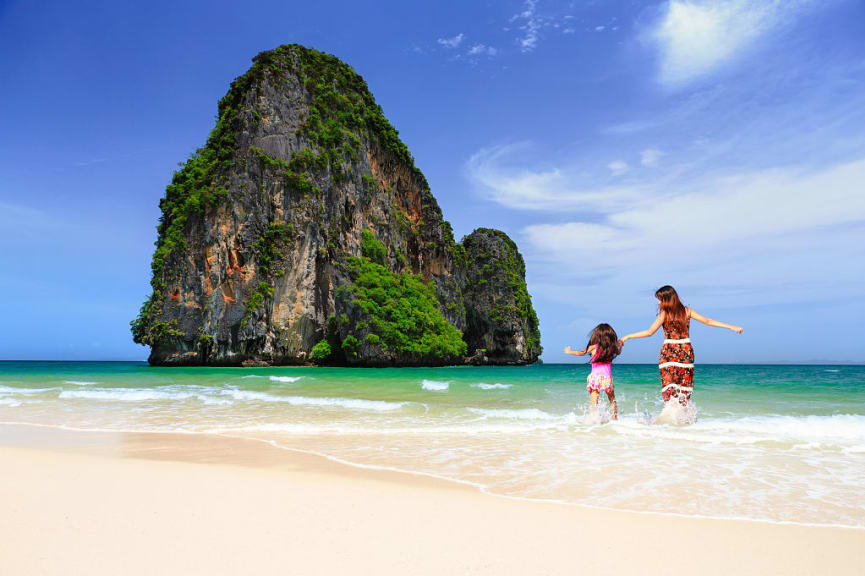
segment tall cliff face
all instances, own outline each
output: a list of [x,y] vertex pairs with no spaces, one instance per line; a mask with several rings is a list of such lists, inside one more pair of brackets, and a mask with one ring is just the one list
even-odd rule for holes
[[[159,365],[263,363],[284,364],[309,362],[368,365],[410,365],[462,363],[468,355],[481,362],[531,363],[540,353],[538,326],[524,283],[524,266],[514,244],[500,231],[473,232],[466,247],[456,242],[425,179],[358,74],[334,57],[293,44],[257,55],[249,72],[234,81],[219,105],[219,120],[204,146],[176,172],[160,204],[162,212],[152,267],[152,293],[131,325],[135,341],[151,347],[150,363]],[[488,239],[520,263],[487,289],[470,269],[470,260],[484,255],[465,248],[476,245],[475,237]],[[496,314],[500,301],[534,322],[518,320],[509,310]]]

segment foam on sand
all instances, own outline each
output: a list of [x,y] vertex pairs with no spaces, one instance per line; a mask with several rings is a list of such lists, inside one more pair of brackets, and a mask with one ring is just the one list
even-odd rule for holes
[[488,418],[512,419],[529,420],[559,420],[564,418],[535,408],[517,409],[487,409],[470,407],[468,410],[473,413]]

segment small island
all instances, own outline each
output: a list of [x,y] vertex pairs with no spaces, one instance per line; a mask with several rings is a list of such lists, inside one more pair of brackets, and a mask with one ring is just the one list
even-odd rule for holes
[[525,263],[515,243],[503,232],[480,227],[457,243],[422,172],[358,74],[336,57],[292,43],[258,54],[246,74],[234,80],[218,108],[218,119],[205,144],[176,171],[162,201],[156,246],[152,261],[152,292],[131,324],[134,342],[151,347],[151,365],[277,365],[426,366],[460,364],[531,364],[541,353],[539,325],[525,282]]

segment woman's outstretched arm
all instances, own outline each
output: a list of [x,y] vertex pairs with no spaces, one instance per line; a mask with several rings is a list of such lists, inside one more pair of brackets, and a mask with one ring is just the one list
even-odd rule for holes
[[694,319],[709,326],[716,327],[725,328],[741,334],[743,332],[743,328],[739,326],[729,324],[708,318],[698,313],[694,310],[689,308],[689,316]]
[[664,316],[663,312],[658,314],[655,320],[649,328],[642,331],[629,334],[621,338],[621,342],[623,343],[630,339],[643,338],[654,335],[663,323]]

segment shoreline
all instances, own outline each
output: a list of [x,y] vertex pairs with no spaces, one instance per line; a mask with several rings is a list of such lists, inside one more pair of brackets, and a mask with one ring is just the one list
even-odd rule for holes
[[576,568],[601,574],[639,573],[644,574],[855,574],[865,560],[865,531],[858,529],[667,515],[661,513],[623,511],[491,495],[464,483],[388,470],[364,469],[301,451],[278,449],[265,441],[200,434],[82,432],[7,424],[0,426],[0,462],[9,473],[0,477],[0,512],[7,521],[0,524],[0,574],[243,574],[247,573],[354,574],[572,574]]
[[[388,476],[392,475],[391,482],[430,481],[476,492],[485,496],[512,501],[544,504],[589,510],[673,518],[731,522],[742,522],[774,526],[786,526],[835,529],[865,532],[865,526],[780,520],[734,516],[687,514],[653,510],[641,510],[597,505],[546,498],[535,498],[496,493],[480,483],[436,474],[393,467],[353,462],[330,454],[278,445],[277,441],[210,432],[190,431],[172,431],[88,429],[49,424],[6,422],[0,421],[0,448],[13,447],[5,442],[3,431],[10,428],[27,428],[45,429],[71,435],[62,445],[87,455],[100,455],[98,451],[87,450],[88,443],[68,442],[75,435],[113,436],[125,435],[171,439],[182,442],[195,437],[217,442],[224,441],[263,446],[284,455],[280,457],[272,456],[277,460],[295,457],[319,459],[320,471],[339,476],[357,472]],[[232,458],[230,451],[220,451],[220,464],[258,468],[262,467],[244,458]],[[195,464],[211,464],[215,462],[187,458],[179,461]],[[136,453],[132,455],[123,455],[122,458],[160,459]],[[39,450],[53,452],[62,451],[59,446],[47,447],[43,445]],[[177,458],[166,458],[173,461]]]
[[[151,365],[147,359],[141,360],[53,360],[49,359],[35,360],[0,359],[0,364],[7,363],[43,363],[66,364],[108,363],[119,364],[142,364],[148,367],[159,368],[236,368],[248,370],[253,369],[306,368],[377,368],[436,368],[459,367],[525,367],[537,365],[559,366],[578,365],[583,365],[585,362],[577,361],[547,362],[543,361],[530,364],[487,364],[483,365],[461,364],[427,365],[401,365],[385,366],[323,365],[311,363],[303,364],[276,364],[256,366],[245,366],[238,364]],[[742,366],[757,367],[761,366],[830,367],[858,367],[865,366],[865,361],[811,362],[780,361],[776,362],[713,362],[701,361],[696,366]],[[657,361],[641,362],[625,362],[617,361],[616,366],[657,366]]]

